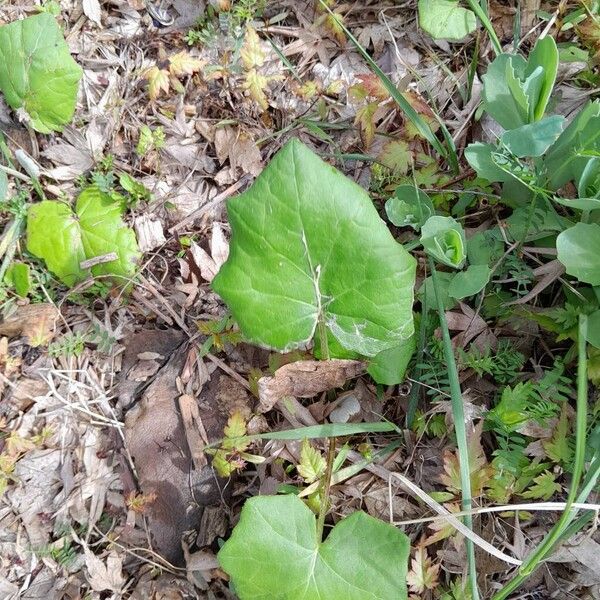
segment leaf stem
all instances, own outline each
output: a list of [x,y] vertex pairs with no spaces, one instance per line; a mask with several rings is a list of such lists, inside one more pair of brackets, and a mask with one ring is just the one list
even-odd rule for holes
[[516,576],[494,596],[492,600],[504,600],[523,583],[552,551],[563,535],[576,515],[576,511],[571,508],[578,497],[578,490],[584,469],[586,441],[588,390],[586,343],[587,331],[587,315],[579,314],[578,345],[577,399],[576,404],[576,440],[573,472],[565,508],[560,518],[545,538],[522,564]]
[[[433,258],[429,257],[429,262],[434,291],[436,299],[442,333],[443,347],[448,373],[451,397],[451,402],[459,459],[459,465],[462,494],[462,510],[469,513],[472,507],[470,469],[464,410],[462,397],[457,368],[446,318]],[[473,600],[479,600],[479,593],[477,585],[477,573],[473,540],[467,539],[466,543],[468,566],[468,574],[471,592]],[[468,514],[464,518],[465,524],[469,529],[473,529],[472,515]]]
[[335,458],[335,438],[329,438],[327,457],[326,469],[324,477],[324,482],[320,507],[317,523],[317,538],[319,542],[323,542],[323,536],[325,519],[329,509],[329,501],[334,460]]
[[319,335],[319,340],[321,356],[323,360],[330,360],[330,355],[328,345],[327,329],[325,321],[323,317],[322,313],[320,313],[318,319],[318,324],[317,324]]

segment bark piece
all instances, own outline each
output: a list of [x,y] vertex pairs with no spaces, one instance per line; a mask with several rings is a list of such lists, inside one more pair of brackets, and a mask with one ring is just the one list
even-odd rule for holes
[[260,409],[263,413],[271,410],[281,398],[288,396],[308,398],[330,389],[343,386],[348,379],[361,375],[365,370],[366,365],[362,361],[338,359],[333,359],[325,361],[299,361],[287,364],[277,370],[273,377],[262,377],[258,382]]

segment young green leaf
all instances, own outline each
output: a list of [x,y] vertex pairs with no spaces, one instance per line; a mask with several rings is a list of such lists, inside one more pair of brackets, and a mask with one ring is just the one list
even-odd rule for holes
[[307,439],[305,439],[302,444],[300,458],[300,462],[297,468],[298,472],[307,484],[313,483],[318,480],[324,475],[326,468],[326,462],[320,452],[311,445]]
[[522,498],[548,501],[554,494],[555,494],[561,491],[561,486],[556,481],[556,476],[550,471],[546,470],[546,471],[534,478],[534,483],[528,490],[521,494]]
[[82,75],[82,70],[72,58],[60,28],[54,17],[47,13],[41,13],[0,27],[0,87],[8,104],[14,109],[23,107],[30,117],[33,128],[42,133],[62,130],[63,126],[71,120],[75,109],[79,81]]
[[545,157],[544,164],[550,189],[557,190],[569,181],[579,181],[590,159],[585,153],[600,152],[600,101],[597,100],[586,105],[565,129],[556,141],[549,149]]
[[409,226],[418,231],[428,218],[434,214],[434,208],[430,198],[426,193],[412,185],[405,184],[397,187],[395,191],[395,195],[388,199],[385,205],[385,210],[390,222],[399,227]]
[[421,242],[425,250],[435,259],[439,262],[448,266],[458,269],[461,267],[465,259],[466,251],[466,244],[464,231],[461,225],[451,217],[431,216],[423,226],[421,232]]
[[470,265],[466,270],[456,273],[449,286],[448,293],[452,298],[460,299],[475,295],[485,288],[491,276],[491,269],[486,265]]
[[228,202],[228,213],[232,231],[229,257],[213,281],[213,287],[227,303],[246,338],[257,345],[284,351],[308,346],[316,332],[328,331],[346,349],[370,357],[407,339],[413,333],[412,310],[415,260],[393,239],[364,190],[321,159],[297,140],[292,140],[277,154],[248,191]]
[[406,574],[410,544],[408,538],[397,529],[362,512],[357,512],[337,523],[323,543],[318,541],[315,516],[298,497],[291,496],[258,496],[246,501],[238,524],[217,556],[221,566],[231,577],[237,594],[241,600],[255,600],[271,598],[320,598],[352,600],[407,600]]
[[525,73],[526,77],[530,77],[537,69],[541,69],[543,74],[541,80],[540,85],[535,94],[535,101],[534,97],[530,97],[533,109],[533,120],[538,121],[543,118],[556,80],[559,62],[559,53],[554,37],[547,35],[538,39],[528,58],[528,65]]
[[28,264],[20,262],[13,262],[7,270],[5,277],[6,281],[13,285],[18,296],[25,298],[31,289],[31,283],[30,268]]
[[465,157],[469,163],[475,170],[479,177],[486,179],[491,182],[505,182],[514,179],[512,175],[498,166],[494,160],[494,155],[497,151],[496,147],[490,144],[480,142],[476,142],[468,145],[465,151]]
[[458,0],[419,0],[418,6],[419,22],[420,27],[435,39],[461,40],[474,31],[476,27],[476,18],[473,12],[460,6]]
[[600,285],[600,225],[596,224],[578,223],[559,234],[556,241],[558,259],[565,267],[568,274],[574,276],[582,282],[595,286]]
[[[77,199],[75,215],[68,205],[55,201],[44,201],[30,206],[28,210],[27,231],[27,248],[31,253],[45,261],[48,268],[67,285],[71,286],[83,280],[91,274],[95,276],[108,275],[116,278],[117,283],[125,283],[122,279],[130,279],[134,274],[139,253],[134,232],[125,225],[121,218],[122,207],[120,202],[111,195],[102,192],[97,188],[92,186],[84,190]],[[85,260],[100,259],[90,267],[81,265]]]

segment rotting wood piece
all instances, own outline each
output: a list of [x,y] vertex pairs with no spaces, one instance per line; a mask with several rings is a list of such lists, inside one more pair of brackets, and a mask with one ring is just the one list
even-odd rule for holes
[[[155,495],[155,499],[145,511],[155,550],[176,566],[183,563],[181,540],[185,532],[199,530],[205,507],[221,507],[224,512],[229,487],[226,480],[218,478],[209,464],[199,469],[195,469],[178,403],[179,395],[175,382],[185,363],[187,350],[186,345],[179,348],[144,391],[140,400],[128,413],[125,420],[125,442],[135,464],[140,491],[145,495]],[[221,438],[228,416],[228,407],[223,406],[221,388],[229,386],[232,380],[216,372],[196,399],[199,406],[203,427],[210,443]],[[206,539],[200,531],[199,539]]]

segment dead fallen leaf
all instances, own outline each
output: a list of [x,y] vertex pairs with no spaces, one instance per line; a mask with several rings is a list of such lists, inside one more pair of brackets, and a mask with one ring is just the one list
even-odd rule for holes
[[52,340],[56,332],[56,323],[59,317],[59,311],[53,304],[47,303],[38,303],[19,306],[16,311],[4,320],[0,325],[0,336],[14,337],[21,336],[26,338],[30,346],[35,347],[44,345]]
[[148,252],[166,243],[162,225],[160,221],[146,214],[135,217],[134,226],[137,236],[139,249],[143,252]]
[[238,168],[245,174],[256,176],[262,171],[263,165],[260,151],[255,143],[247,134],[242,132],[239,128],[229,127],[224,127],[216,130],[214,140],[217,157],[222,165],[228,158],[230,163],[230,168],[234,177]]
[[325,361],[299,361],[285,365],[277,370],[273,377],[262,377],[258,383],[260,406],[261,412],[266,412],[272,409],[280,399],[287,396],[300,397],[312,397],[321,392],[344,385],[347,380],[363,373],[366,366],[364,362],[353,360],[332,359]]
[[86,566],[88,573],[87,579],[93,590],[99,592],[106,590],[119,593],[125,583],[125,579],[122,573],[122,559],[115,551],[111,551],[107,557],[105,563],[100,559],[86,546],[84,549]]

